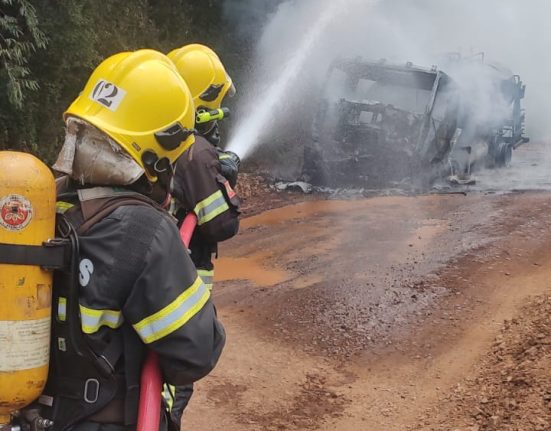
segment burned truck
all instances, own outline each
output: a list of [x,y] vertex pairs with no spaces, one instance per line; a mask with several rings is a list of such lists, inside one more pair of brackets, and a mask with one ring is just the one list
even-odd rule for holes
[[417,67],[412,64],[398,65],[354,59],[335,61],[329,71],[325,86],[325,94],[313,123],[311,140],[305,145],[303,174],[305,179],[315,184],[336,187],[346,186],[376,188],[398,184],[422,187],[430,185],[438,178],[455,178],[459,181],[470,180],[470,172],[475,164],[499,166],[507,163],[511,150],[526,140],[522,137],[524,116],[520,107],[520,100],[525,95],[521,79],[505,80],[498,82],[512,106],[511,121],[503,121],[499,124],[486,121],[482,124],[478,120],[477,109],[464,95],[461,87],[449,75],[435,67],[428,69]]
[[507,166],[511,161],[513,150],[530,141],[525,135],[525,115],[522,105],[526,88],[520,77],[507,68],[498,64],[484,63],[484,53],[467,58],[458,56],[447,62],[447,67],[454,77],[459,108],[458,115],[458,132],[460,136],[449,157],[452,179],[461,181],[461,178],[469,179],[471,171],[479,167],[492,168]]

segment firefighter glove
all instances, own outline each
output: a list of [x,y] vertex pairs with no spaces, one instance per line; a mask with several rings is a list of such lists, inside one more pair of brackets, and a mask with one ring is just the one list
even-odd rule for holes
[[227,179],[233,189],[236,186],[240,165],[241,162],[239,156],[233,152],[229,151],[225,151],[217,148],[219,161],[221,166],[221,172],[223,176]]

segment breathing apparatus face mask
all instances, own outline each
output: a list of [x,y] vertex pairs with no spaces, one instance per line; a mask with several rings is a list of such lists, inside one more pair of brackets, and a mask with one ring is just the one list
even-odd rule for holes
[[81,184],[119,186],[129,185],[138,180],[144,173],[142,167],[114,141],[107,135],[88,123],[73,117],[67,119],[65,141],[56,161],[52,168],[57,171],[66,174],[76,181]]

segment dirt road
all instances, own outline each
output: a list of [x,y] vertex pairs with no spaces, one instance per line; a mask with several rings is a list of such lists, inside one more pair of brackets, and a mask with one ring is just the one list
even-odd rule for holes
[[551,295],[551,193],[543,191],[501,194],[478,192],[466,195],[454,194],[411,197],[382,197],[349,201],[313,200],[265,212],[243,220],[241,234],[220,248],[214,297],[228,333],[228,345],[219,365],[212,375],[200,382],[184,418],[185,429],[204,430],[533,430],[551,430],[551,335],[549,319]]

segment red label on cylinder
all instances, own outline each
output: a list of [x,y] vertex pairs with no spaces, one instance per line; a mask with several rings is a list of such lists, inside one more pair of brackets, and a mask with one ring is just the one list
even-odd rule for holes
[[18,231],[24,229],[31,221],[33,214],[33,209],[29,200],[20,195],[13,194],[4,197],[0,199],[0,226],[11,231]]

